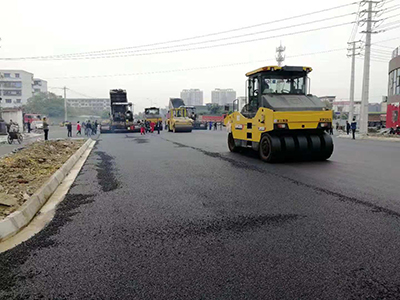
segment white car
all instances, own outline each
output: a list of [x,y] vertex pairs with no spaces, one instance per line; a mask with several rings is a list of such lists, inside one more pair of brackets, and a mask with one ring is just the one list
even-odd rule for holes
[[33,121],[31,125],[31,128],[34,129],[43,129],[43,122],[41,121]]

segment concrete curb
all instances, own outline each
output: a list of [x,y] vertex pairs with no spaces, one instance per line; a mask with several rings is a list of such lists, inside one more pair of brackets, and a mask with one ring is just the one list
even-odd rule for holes
[[63,165],[60,169],[55,172],[19,209],[0,221],[0,242],[16,234],[24,227],[29,224],[35,215],[46,202],[64,179],[72,168],[89,146],[93,140],[88,139]]
[[[366,136],[356,135],[356,140],[372,140],[381,141],[396,142],[400,142],[400,138],[387,137],[371,136]],[[348,139],[352,139],[352,136],[350,135],[339,135],[336,137],[341,138]]]

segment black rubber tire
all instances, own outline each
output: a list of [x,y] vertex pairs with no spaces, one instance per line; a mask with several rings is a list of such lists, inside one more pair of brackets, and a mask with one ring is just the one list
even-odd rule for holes
[[282,147],[280,139],[278,137],[269,135],[270,134],[264,134],[260,140],[259,151],[260,158],[265,162],[269,162],[271,163],[281,161],[281,155]]
[[13,143],[13,139],[8,135],[7,139],[9,144],[12,144]]
[[174,134],[175,132],[176,134],[176,127],[174,126],[172,130]]
[[235,145],[235,141],[233,137],[233,135],[234,134],[230,133],[228,135],[228,147],[230,151],[236,153],[240,152],[240,147],[239,147]]
[[299,136],[296,136],[298,146],[298,150],[300,154],[305,154],[307,153],[309,148],[308,145],[308,141],[306,137],[307,136],[301,135],[297,135]]
[[287,159],[291,159],[295,157],[296,155],[296,145],[294,139],[294,137],[290,136],[284,136],[283,139],[285,146],[285,156]]
[[23,138],[22,134],[18,134],[18,143],[21,144],[23,140]]
[[320,137],[322,144],[322,148],[319,159],[322,160],[326,160],[331,157],[332,154],[334,149],[333,141],[331,137],[331,136],[326,133],[323,133]]
[[309,139],[311,143],[311,147],[310,147],[312,154],[314,158],[317,157],[317,159],[320,153],[321,153],[322,147],[321,148],[322,145],[320,137],[317,135],[311,135],[310,134]]

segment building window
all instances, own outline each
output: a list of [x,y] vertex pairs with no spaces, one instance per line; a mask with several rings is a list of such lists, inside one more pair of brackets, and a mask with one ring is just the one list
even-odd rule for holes
[[21,96],[22,94],[21,90],[3,90],[3,95],[6,96]]
[[4,83],[3,81],[3,87],[6,88],[21,88],[22,86],[22,82],[18,81],[14,82],[5,81]]
[[12,103],[12,101],[13,100],[9,99],[4,100],[7,102],[5,103]]
[[15,78],[20,78],[20,74],[19,73],[15,73]]
[[395,79],[396,87],[396,95],[400,95],[400,69],[397,69],[396,72],[396,81]]
[[21,103],[21,99],[16,99],[16,103],[20,104]]
[[10,78],[11,76],[11,74],[9,73],[4,73],[4,77],[6,78]]

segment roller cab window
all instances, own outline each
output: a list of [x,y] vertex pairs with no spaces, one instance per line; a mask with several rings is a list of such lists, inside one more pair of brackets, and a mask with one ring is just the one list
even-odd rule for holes
[[289,94],[302,95],[306,95],[306,77],[298,77],[284,76],[280,76],[276,74],[269,74],[261,77],[262,87],[262,95],[275,94]]

